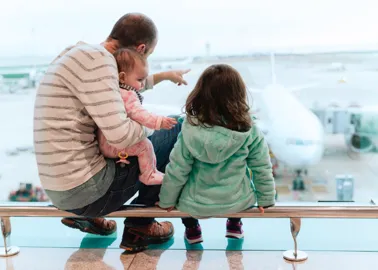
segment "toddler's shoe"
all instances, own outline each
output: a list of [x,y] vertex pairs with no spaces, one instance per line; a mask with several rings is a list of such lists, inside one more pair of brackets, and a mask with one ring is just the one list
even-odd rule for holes
[[241,221],[235,222],[228,219],[227,222],[227,228],[226,237],[229,238],[233,238],[240,239],[244,237],[244,233],[242,228],[242,224],[243,225]]

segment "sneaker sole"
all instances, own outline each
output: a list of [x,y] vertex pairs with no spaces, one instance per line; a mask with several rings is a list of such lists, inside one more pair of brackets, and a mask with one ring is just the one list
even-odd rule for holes
[[60,221],[63,222],[61,223],[68,227],[75,229],[77,229],[85,233],[88,233],[98,235],[106,236],[111,234],[115,232],[117,228],[116,226],[115,229],[111,231],[108,231],[100,230],[87,221],[81,221],[70,219],[64,219]]
[[125,246],[121,244],[119,247],[122,249],[123,249],[128,253],[132,254],[133,253],[137,253],[145,250],[149,247],[147,246],[139,246],[131,247]]
[[145,240],[138,245],[128,244],[123,244],[121,243],[119,247],[129,253],[134,253],[142,251],[147,249],[148,247],[148,245],[155,244],[162,244],[168,241],[173,237],[174,233],[174,229],[172,229],[172,233],[164,237],[156,238],[150,238],[146,240]]
[[203,240],[202,236],[198,238],[194,239],[189,239],[185,236],[184,235],[185,240],[190,244],[192,245],[194,244],[198,244],[203,242]]
[[226,235],[227,238],[239,239],[244,238],[244,233],[240,234],[241,233],[237,233],[227,232]]

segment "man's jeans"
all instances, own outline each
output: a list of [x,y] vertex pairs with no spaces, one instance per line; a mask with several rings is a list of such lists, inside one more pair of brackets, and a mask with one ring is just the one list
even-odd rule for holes
[[[127,165],[122,163],[116,164],[116,170],[113,182],[105,195],[93,203],[82,208],[67,211],[81,216],[90,217],[99,217],[104,216],[119,209],[139,190],[139,196],[133,200],[132,204],[142,204],[148,206],[153,206],[159,199],[160,185],[148,186],[145,185],[138,180],[139,174],[140,172],[138,164],[137,157],[129,157],[130,164]],[[153,135],[149,138],[152,142],[157,160],[157,169],[164,173],[166,166],[169,162],[169,156],[177,139],[177,137],[181,130],[181,123],[177,123],[175,127],[170,130],[161,130],[155,131]],[[132,225],[146,225],[151,223],[155,219],[151,218],[129,218],[125,220],[125,224]]]

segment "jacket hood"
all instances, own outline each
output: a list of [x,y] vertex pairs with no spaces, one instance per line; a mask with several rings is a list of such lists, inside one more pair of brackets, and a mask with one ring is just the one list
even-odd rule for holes
[[184,143],[192,155],[197,159],[203,162],[214,164],[222,162],[229,158],[243,146],[250,135],[250,131],[244,132],[240,132],[227,129],[223,127],[217,126],[207,128],[200,126],[193,126],[185,119],[182,126],[182,131]]

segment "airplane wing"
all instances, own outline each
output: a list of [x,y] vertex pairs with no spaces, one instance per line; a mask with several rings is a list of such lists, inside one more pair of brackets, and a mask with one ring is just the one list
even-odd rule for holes
[[[283,87],[287,90],[291,92],[296,92],[307,89],[316,87],[317,86],[321,84],[319,83],[310,83],[306,84],[289,87]],[[263,88],[249,87],[248,88],[249,92],[255,94],[261,93],[261,92],[265,90]]]
[[313,88],[319,85],[321,83],[310,83],[308,84],[300,85],[292,87],[287,87],[286,89],[292,92],[295,92],[310,88]]

